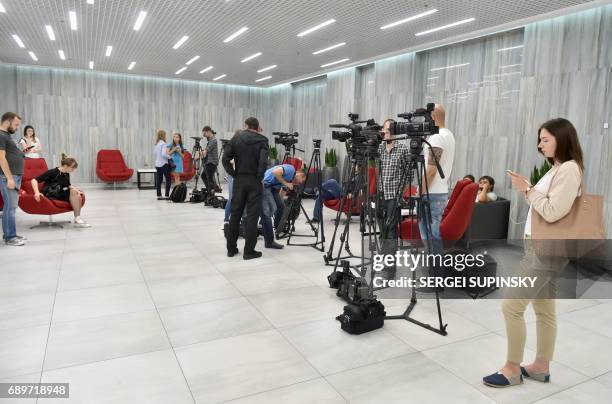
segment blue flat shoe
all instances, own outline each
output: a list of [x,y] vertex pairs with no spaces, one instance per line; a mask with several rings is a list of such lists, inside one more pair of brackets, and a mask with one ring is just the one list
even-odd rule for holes
[[521,366],[520,368],[522,376],[526,378],[534,379],[534,380],[546,383],[550,382],[550,373],[533,373],[529,374],[524,367]]
[[522,374],[514,376],[509,379],[500,372],[498,372],[482,378],[483,379],[483,383],[488,386],[497,388],[501,388],[519,385],[523,383],[523,378]]

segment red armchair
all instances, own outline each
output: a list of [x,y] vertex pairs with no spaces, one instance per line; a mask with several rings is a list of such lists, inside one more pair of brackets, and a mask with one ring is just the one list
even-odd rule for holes
[[[470,223],[475,204],[475,201],[478,190],[478,184],[468,180],[462,180],[457,182],[445,209],[440,225],[440,232],[441,236],[444,241],[456,241],[460,239],[466,231]],[[402,239],[421,240],[417,219],[413,217],[402,221],[400,225],[399,234]]]
[[[348,196],[344,204],[343,209],[343,213],[348,214],[349,210],[352,206],[351,216],[356,216],[361,213],[362,197],[360,194],[354,204]],[[369,191],[371,194],[375,194],[376,188],[377,174],[378,170],[373,167],[369,167],[368,173],[369,177],[370,184]],[[329,200],[324,200],[323,202],[324,206],[336,211],[339,211],[341,203],[341,199],[333,199]]]
[[185,151],[183,154],[183,173],[180,174],[180,181],[185,182],[190,181],[196,174],[193,158],[189,151]]
[[304,161],[300,158],[294,157],[287,157],[283,162],[283,164],[290,164],[295,167],[296,172],[302,170],[304,165]]
[[96,172],[98,178],[104,182],[112,183],[129,181],[128,180],[132,177],[134,170],[127,166],[121,153],[119,150],[100,150],[97,155]]
[[[22,179],[21,192],[19,200],[19,207],[25,212],[29,214],[42,215],[49,215],[49,222],[41,221],[39,225],[32,226],[31,228],[44,227],[58,227],[63,228],[62,223],[70,223],[69,221],[61,222],[55,222],[51,219],[53,215],[71,212],[73,210],[69,202],[55,200],[49,199],[41,195],[41,199],[38,203],[34,198],[34,192],[30,181],[48,170],[47,164],[43,158],[39,159],[25,159],[24,174]],[[43,188],[44,184],[39,182],[39,191]],[[82,205],[86,204],[84,194],[82,197]]]

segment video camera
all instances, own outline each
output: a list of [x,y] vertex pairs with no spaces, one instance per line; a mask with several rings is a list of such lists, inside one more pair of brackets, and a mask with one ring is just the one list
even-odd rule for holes
[[406,120],[405,122],[392,122],[389,128],[392,135],[405,135],[407,136],[396,140],[406,139],[410,139],[410,154],[420,154],[423,147],[423,141],[426,137],[439,132],[439,128],[435,124],[431,115],[435,107],[435,103],[428,103],[426,108],[420,108],[410,112],[398,114],[397,116]]
[[192,135],[191,140],[192,138],[195,142],[195,145],[198,149],[201,145],[201,143],[200,143],[202,139],[201,137],[193,137]]
[[[351,149],[360,150],[377,150],[382,140],[382,137],[379,131],[383,128],[375,122],[373,118],[365,121],[358,121],[359,115],[352,113],[348,114],[351,124],[334,124],[330,125],[330,128],[339,128],[348,129],[348,131],[332,131],[332,139],[342,142],[351,141]],[[365,126],[360,125],[365,123]]]
[[287,148],[292,146],[296,144],[298,141],[297,137],[300,136],[298,132],[291,133],[279,132],[273,132],[272,135],[275,136],[275,144],[280,144],[286,147]]

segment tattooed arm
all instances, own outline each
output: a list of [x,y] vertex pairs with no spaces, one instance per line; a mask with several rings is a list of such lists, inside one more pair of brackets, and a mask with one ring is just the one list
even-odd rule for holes
[[[425,175],[429,189],[433,181],[438,172],[436,163],[436,159],[439,162],[443,153],[443,149],[439,147],[432,147],[434,148],[429,148],[428,155],[426,170]],[[423,178],[422,187],[422,192],[425,192],[424,184],[425,178]]]

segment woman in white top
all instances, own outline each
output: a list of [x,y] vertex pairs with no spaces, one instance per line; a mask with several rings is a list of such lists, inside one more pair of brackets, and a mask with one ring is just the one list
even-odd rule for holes
[[26,158],[42,158],[41,154],[42,148],[39,140],[36,136],[34,128],[30,125],[26,125],[24,129],[24,135],[19,144]]
[[[509,171],[514,189],[523,194],[530,205],[525,230],[525,255],[520,263],[518,276],[526,276],[535,277],[534,286],[523,290],[516,288],[510,289],[507,298],[503,301],[502,308],[506,326],[507,342],[507,361],[500,371],[483,378],[485,384],[494,387],[507,387],[521,384],[524,377],[546,383],[550,381],[549,363],[553,358],[557,330],[556,323],[556,307],[557,275],[569,262],[567,258],[536,253],[531,239],[532,231],[531,217],[538,214],[549,226],[553,226],[570,212],[579,195],[584,167],[583,156],[576,130],[569,120],[558,118],[543,123],[538,132],[538,149],[552,165],[552,169],[533,186],[526,177]],[[523,360],[526,338],[526,327],[524,313],[529,303],[533,307],[536,318],[537,345],[535,358],[532,363],[521,366]]]
[[[171,185],[171,181],[170,172],[171,174],[170,166],[168,162],[171,157],[166,146],[166,132],[163,130],[158,130],[156,136],[156,142],[154,150],[156,172],[156,182],[157,200],[165,200],[169,199]],[[162,197],[161,190],[161,184],[165,178],[165,197]]]

